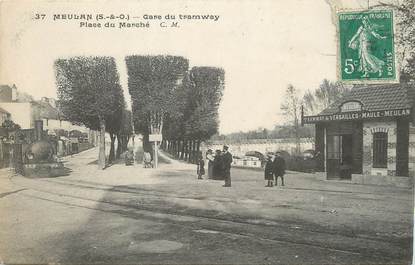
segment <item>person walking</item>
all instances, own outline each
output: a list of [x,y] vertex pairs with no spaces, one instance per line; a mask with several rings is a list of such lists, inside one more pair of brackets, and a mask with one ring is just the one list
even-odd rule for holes
[[202,177],[205,173],[204,164],[205,166],[205,161],[204,161],[202,153],[200,152],[198,157],[197,166],[197,171],[198,179],[203,179],[203,177]]
[[223,146],[222,160],[223,166],[223,172],[225,180],[225,185],[222,186],[227,187],[231,187],[231,175],[230,171],[231,169],[231,165],[233,161],[232,156],[232,154],[228,151],[229,147],[225,145],[226,146]]
[[275,158],[273,163],[274,165],[273,169],[274,171],[273,173],[275,177],[275,186],[277,186],[278,181],[278,177],[281,177],[282,185],[283,187],[284,185],[284,178],[286,166],[284,158],[282,157],[280,152],[276,152],[278,153],[275,153]]
[[274,176],[273,177],[274,169],[274,164],[273,162],[274,158],[272,153],[268,153],[270,154],[267,154],[267,158],[265,166],[264,175],[266,182],[267,180],[267,185],[264,187],[271,187],[273,186],[273,182]]

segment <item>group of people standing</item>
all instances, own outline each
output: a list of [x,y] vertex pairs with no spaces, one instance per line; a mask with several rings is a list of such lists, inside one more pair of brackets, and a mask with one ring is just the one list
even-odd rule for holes
[[275,186],[277,186],[278,182],[278,178],[281,178],[281,185],[284,186],[284,179],[285,171],[286,167],[284,158],[280,155],[282,154],[278,152],[274,153],[268,153],[267,156],[267,160],[265,166],[265,172],[264,170],[265,179],[267,183],[266,187],[273,187],[274,183],[274,177],[275,179]]
[[[222,150],[217,150],[214,152],[210,148],[206,153],[206,157],[208,161],[208,178],[218,180],[224,180],[225,184],[224,187],[231,187],[231,176],[230,172],[231,168],[231,165],[233,161],[232,155],[229,151],[229,147],[225,145]],[[198,179],[202,179],[202,176],[206,173],[204,168],[205,162],[201,153],[198,160],[198,167],[197,169]]]
[[[206,153],[206,158],[208,162],[208,179],[224,180],[225,184],[224,187],[231,187],[231,176],[230,171],[233,160],[232,155],[229,151],[229,147],[225,145],[222,150],[216,150],[215,153],[210,148]],[[265,166],[265,179],[267,183],[266,187],[271,187],[278,184],[278,178],[281,178],[281,185],[284,186],[284,178],[286,166],[285,161],[280,152],[274,153],[267,153],[267,160]],[[205,161],[203,156],[200,151],[197,166],[197,171],[198,179],[202,179],[205,174]]]

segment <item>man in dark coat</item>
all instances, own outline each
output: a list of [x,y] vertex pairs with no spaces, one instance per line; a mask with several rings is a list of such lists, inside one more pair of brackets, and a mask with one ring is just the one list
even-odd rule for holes
[[213,166],[212,173],[213,174],[212,178],[216,180],[222,180],[224,179],[223,174],[223,161],[222,154],[220,150],[216,150],[213,162]]
[[231,176],[230,172],[232,161],[233,163],[232,154],[228,151],[229,147],[225,145],[226,146],[223,146],[222,160],[223,166],[223,172],[225,180],[225,185],[222,186],[226,187],[231,187]]
[[277,183],[278,177],[281,177],[282,182],[282,186],[284,186],[284,179],[285,171],[286,167],[284,158],[282,157],[280,152],[278,152],[275,154],[274,165],[274,170],[275,182],[275,186],[277,186]]

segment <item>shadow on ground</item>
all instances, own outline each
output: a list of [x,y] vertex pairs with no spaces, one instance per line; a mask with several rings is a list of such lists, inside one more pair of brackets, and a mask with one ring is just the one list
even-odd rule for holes
[[[301,264],[405,264],[411,259],[407,240],[396,242],[382,242],[382,244],[390,244],[395,251],[397,246],[403,249],[398,253],[385,253],[385,247],[379,248],[380,243],[363,237],[357,238],[325,231],[323,227],[318,228],[316,224],[307,224],[322,232],[303,231],[282,225],[265,225],[249,223],[241,216],[234,216],[221,212],[220,208],[213,208],[209,210],[199,210],[177,205],[164,198],[157,200],[126,195],[132,199],[127,201],[117,198],[114,194],[127,187],[117,186],[107,192],[94,208],[88,221],[75,230],[66,231],[46,239],[55,247],[60,250],[58,261],[62,263],[109,263],[180,264],[260,264],[268,263]],[[139,195],[142,190],[134,188]]]

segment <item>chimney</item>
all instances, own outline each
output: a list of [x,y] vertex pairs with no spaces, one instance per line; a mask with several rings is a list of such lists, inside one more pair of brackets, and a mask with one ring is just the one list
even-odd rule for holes
[[14,83],[11,89],[12,89],[12,98],[11,100],[12,102],[17,101],[17,88],[15,84]]
[[42,140],[43,128],[43,120],[35,120],[35,137],[36,141],[38,141]]

